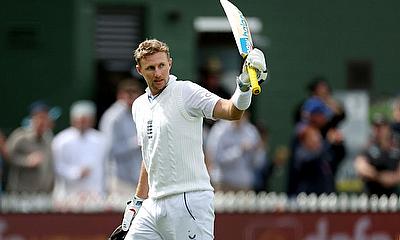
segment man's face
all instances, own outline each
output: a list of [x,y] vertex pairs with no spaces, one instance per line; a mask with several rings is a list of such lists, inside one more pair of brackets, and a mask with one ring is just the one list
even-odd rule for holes
[[152,94],[155,95],[159,93],[164,89],[168,82],[170,71],[172,64],[172,59],[168,57],[165,52],[159,52],[154,54],[147,56],[141,59],[139,64],[136,67],[137,71],[143,76],[146,81],[149,88]]
[[304,146],[304,147],[313,152],[315,152],[319,151],[322,147],[322,137],[320,133],[317,129],[313,128],[308,128],[306,131],[305,136],[302,142],[302,143]]
[[315,95],[316,95],[323,98],[329,96],[330,94],[330,90],[328,84],[324,82],[320,82],[317,86],[315,90]]
[[142,94],[142,91],[139,89],[125,89],[127,90],[123,90],[118,93],[118,99],[120,99],[122,100],[130,107],[135,100]]
[[324,113],[318,112],[316,113],[314,113],[310,114],[310,123],[314,126],[320,129],[326,125],[328,121]]
[[47,111],[43,111],[41,112],[35,113],[32,117],[32,124],[33,128],[39,136],[40,136],[46,132],[47,130],[51,129],[51,120],[49,116]]
[[71,122],[72,126],[73,126],[78,129],[82,132],[84,132],[88,129],[92,128],[94,125],[94,120],[95,122],[94,116],[87,115],[83,115],[81,116],[77,116],[72,119],[71,118]]

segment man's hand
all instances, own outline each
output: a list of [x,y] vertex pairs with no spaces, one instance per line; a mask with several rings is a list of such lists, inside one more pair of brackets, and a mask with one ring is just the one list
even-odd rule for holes
[[378,173],[376,169],[370,164],[368,162],[365,156],[357,156],[355,160],[355,166],[354,164],[357,173],[362,177],[366,179],[372,180],[376,180],[378,176]]
[[80,174],[79,179],[83,179],[87,177],[91,174],[91,169],[89,167],[85,166],[86,167],[82,167]]
[[31,153],[27,156],[27,166],[30,167],[36,167],[43,162],[44,158],[45,158],[44,154],[40,151],[35,151]]
[[136,215],[140,208],[144,200],[135,196],[132,201],[129,201],[126,206],[122,223],[122,230],[124,231],[128,231],[132,221]]
[[256,48],[255,48],[248,54],[242,68],[242,72],[238,78],[238,83],[241,90],[242,91],[244,92],[250,89],[250,80],[249,76],[247,72],[247,66],[253,67],[256,71],[257,73],[257,77],[259,84],[263,83],[266,79],[268,75],[267,70],[267,66],[266,62],[265,57],[262,51]]

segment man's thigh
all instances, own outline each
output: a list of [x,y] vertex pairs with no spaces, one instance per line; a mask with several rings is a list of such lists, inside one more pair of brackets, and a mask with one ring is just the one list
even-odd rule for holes
[[211,191],[198,191],[194,192],[189,192],[177,195],[171,198],[165,200],[166,217],[160,223],[160,231],[164,239],[175,239],[179,240],[184,239],[189,239],[204,240],[213,239],[214,231],[214,221],[215,217],[214,210],[214,193]]
[[137,215],[134,219],[125,240],[184,240],[188,239],[201,240],[210,240],[214,239],[214,221],[215,217],[214,210],[214,193],[211,191],[197,191],[184,193],[156,200],[149,199],[145,200]]

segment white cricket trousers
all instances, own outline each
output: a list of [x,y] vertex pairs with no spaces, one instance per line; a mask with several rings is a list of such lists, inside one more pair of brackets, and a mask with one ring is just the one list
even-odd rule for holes
[[137,215],[134,219],[130,228],[124,240],[187,240],[209,240],[214,239],[214,221],[215,217],[214,210],[214,193],[211,191],[195,191],[193,192],[187,192],[165,197],[158,199],[152,199],[150,198],[145,200]]

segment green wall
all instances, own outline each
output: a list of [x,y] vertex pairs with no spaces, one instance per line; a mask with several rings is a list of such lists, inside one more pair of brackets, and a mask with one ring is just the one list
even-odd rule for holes
[[63,99],[58,99],[65,91],[72,92],[71,80],[73,75],[72,53],[74,48],[72,34],[73,8],[71,4],[66,1],[59,3],[48,1],[45,5],[38,1],[10,1],[6,3],[2,2],[0,18],[0,50],[1,54],[0,67],[1,76],[0,81],[0,107],[2,111],[0,123],[0,128],[8,131],[15,127],[27,113],[27,106],[31,101],[42,97],[58,104],[62,103]]
[[[18,125],[21,118],[26,115],[26,106],[34,99],[43,98],[54,104],[62,107],[64,111],[63,118],[57,123],[60,129],[68,124],[68,106],[73,101],[83,97],[91,98],[95,89],[93,51],[93,29],[96,4],[103,5],[134,5],[145,6],[145,29],[147,38],[155,37],[164,40],[170,45],[174,59],[173,72],[183,78],[197,79],[196,64],[196,34],[193,28],[193,20],[198,16],[223,16],[222,8],[216,0],[193,1],[181,0],[170,1],[152,0],[115,0],[33,1],[22,0],[2,2],[0,21],[0,70],[2,74],[0,81],[0,107],[2,111],[0,122],[0,128],[9,131]],[[373,65],[373,88],[371,95],[388,95],[398,93],[400,88],[398,60],[400,49],[400,32],[397,25],[400,21],[400,2],[392,0],[384,1],[318,1],[238,0],[234,2],[245,15],[259,17],[263,23],[263,29],[260,34],[268,40],[269,45],[263,47],[268,59],[270,71],[270,82],[264,86],[263,94],[255,98],[255,117],[267,123],[270,129],[272,145],[287,144],[292,128],[292,109],[306,95],[305,84],[315,75],[325,75],[335,89],[345,89],[347,74],[346,65],[349,60],[369,60]],[[23,43],[12,43],[13,29],[27,28],[26,38],[16,37]],[[180,13],[179,21],[169,21],[167,15],[172,12]],[[29,31],[34,31],[33,41]]]

